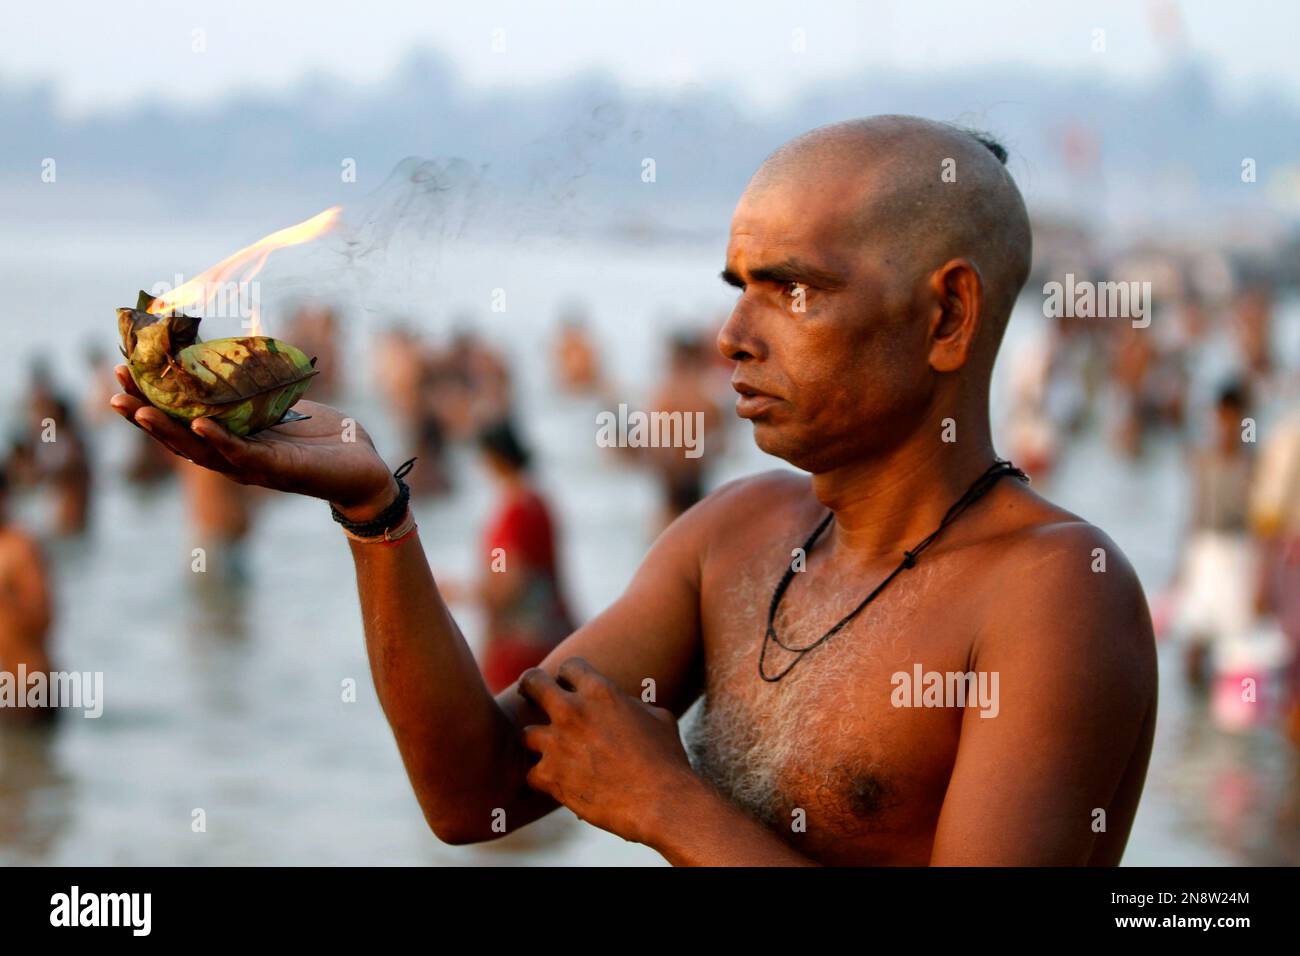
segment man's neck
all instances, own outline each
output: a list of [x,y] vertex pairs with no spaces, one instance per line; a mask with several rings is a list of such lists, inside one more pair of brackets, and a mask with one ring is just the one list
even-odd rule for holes
[[907,443],[883,455],[857,461],[813,477],[813,492],[821,503],[835,513],[834,550],[845,551],[868,560],[886,554],[896,554],[911,547],[936,529],[947,511],[994,461],[994,450],[986,433],[946,444],[933,438]]

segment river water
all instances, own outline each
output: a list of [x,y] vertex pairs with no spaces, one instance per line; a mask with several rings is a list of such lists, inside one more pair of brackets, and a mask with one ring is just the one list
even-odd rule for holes
[[[0,740],[0,861],[61,864],[660,864],[657,854],[559,814],[490,847],[444,847],[426,829],[369,681],[347,547],[319,502],[267,495],[247,547],[247,584],[225,585],[190,571],[190,533],[175,483],[142,494],[117,477],[133,432],[113,416],[92,424],[97,486],[92,528],[82,541],[48,544],[59,599],[53,651],[61,668],[105,673],[105,711],[97,721],[72,715],[45,741],[9,734]],[[286,297],[315,291],[340,303],[355,355],[345,406],[370,428],[392,463],[404,457],[368,382],[365,337],[380,320],[401,315],[430,330],[444,330],[463,312],[493,340],[510,340],[525,427],[562,524],[565,568],[579,615],[592,616],[618,593],[635,569],[652,533],[657,491],[643,475],[611,463],[594,444],[596,406],[551,394],[542,357],[556,308],[574,297],[587,302],[611,373],[631,402],[644,395],[661,360],[664,331],[725,309],[733,296],[717,279],[723,246],[655,248],[560,242],[441,246],[431,258],[367,271],[346,266],[328,250],[284,254],[265,275],[264,300],[272,334]],[[1297,762],[1272,729],[1231,736],[1213,729],[1201,703],[1184,693],[1173,649],[1163,647],[1159,737],[1126,864],[1300,863]],[[13,426],[26,357],[54,350],[59,380],[78,396],[88,389],[80,351],[88,341],[114,348],[113,307],[132,303],[137,287],[210,264],[254,237],[235,229],[182,237],[148,229],[112,230],[90,223],[0,236],[0,274],[7,301],[0,366],[0,408]],[[1071,448],[1048,494],[1112,534],[1152,590],[1168,578],[1186,497],[1178,448],[1158,442],[1140,466],[1119,462],[1095,434]],[[418,506],[421,535],[436,572],[468,575],[490,498],[472,455],[457,454],[455,497]],[[779,464],[759,453],[738,421],[711,483]],[[19,517],[39,530],[48,524],[48,503],[37,496],[18,502]],[[1034,311],[1026,307],[1012,323],[1007,350],[1033,334]],[[495,289],[507,290],[506,312],[489,311]],[[345,702],[340,687],[354,679],[357,701]],[[461,622],[473,642],[479,623],[468,614]],[[207,825],[195,832],[197,809]]]

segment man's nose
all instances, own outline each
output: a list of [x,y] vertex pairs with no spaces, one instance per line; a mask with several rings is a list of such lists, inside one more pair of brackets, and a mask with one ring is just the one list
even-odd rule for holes
[[753,316],[742,299],[736,305],[728,319],[719,331],[717,338],[717,346],[722,355],[731,361],[741,361],[747,359],[762,359],[766,353],[766,349],[754,326]]

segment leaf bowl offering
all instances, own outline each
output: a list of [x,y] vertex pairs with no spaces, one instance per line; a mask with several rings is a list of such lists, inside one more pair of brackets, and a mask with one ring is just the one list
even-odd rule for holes
[[184,421],[211,416],[237,436],[246,436],[280,423],[305,418],[289,410],[306,392],[315,374],[315,360],[293,346],[278,339],[257,335],[200,341],[198,335],[199,317],[150,312],[154,299],[142,291],[136,307],[117,309],[122,348],[132,378],[146,399],[169,416]]

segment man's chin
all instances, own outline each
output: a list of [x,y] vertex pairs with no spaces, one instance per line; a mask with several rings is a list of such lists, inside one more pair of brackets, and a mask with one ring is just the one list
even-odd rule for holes
[[776,425],[765,416],[751,420],[754,441],[758,448],[766,454],[779,458],[799,468],[797,459],[801,457],[797,443],[791,441],[788,431]]

